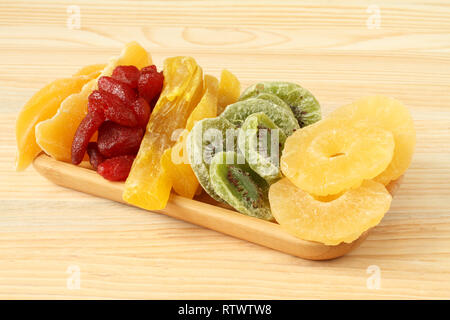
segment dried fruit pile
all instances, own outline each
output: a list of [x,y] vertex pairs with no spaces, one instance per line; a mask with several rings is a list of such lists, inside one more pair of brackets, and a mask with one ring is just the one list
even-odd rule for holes
[[[87,150],[91,165],[101,175],[105,178],[112,181],[126,181],[135,157],[139,149],[151,111],[151,107],[158,98],[163,86],[164,77],[153,65],[145,67],[139,70],[136,66],[116,66],[111,76],[103,76],[98,79],[98,89],[93,91],[88,98],[88,111],[78,127],[73,139],[71,151],[71,157],[72,163],[78,165],[83,159]],[[97,142],[90,142],[93,134],[98,131]]]
[[374,96],[361,99],[350,105],[338,108],[329,118],[297,131],[291,136],[287,138],[281,160],[281,170],[286,177],[271,186],[269,192],[269,199],[273,214],[278,223],[289,232],[302,239],[321,242],[330,245],[354,241],[364,232],[379,223],[389,208],[392,198],[384,186],[401,176],[410,164],[415,143],[415,132],[411,117],[405,106],[395,99],[379,96]]
[[381,96],[364,98],[334,111],[328,119],[321,120],[320,104],[310,92],[292,82],[261,82],[249,87],[240,95],[240,84],[237,78],[227,70],[222,71],[220,82],[213,76],[203,74],[203,70],[193,58],[181,56],[165,59],[162,73],[158,72],[147,52],[138,44],[133,42],[126,45],[120,56],[104,64],[86,66],[70,78],[57,80],[42,89],[30,99],[18,116],[16,127],[18,150],[16,162],[17,170],[24,170],[42,150],[57,160],[79,164],[86,159],[103,178],[114,181],[126,181],[123,199],[129,203],[150,210],[163,209],[167,204],[171,190],[187,198],[192,198],[204,189],[215,200],[228,204],[243,214],[267,220],[275,220],[290,233],[302,239],[321,242],[330,245],[354,241],[366,230],[378,224],[390,207],[391,196],[384,186],[402,175],[410,164],[415,144],[415,131],[409,111],[397,100]]

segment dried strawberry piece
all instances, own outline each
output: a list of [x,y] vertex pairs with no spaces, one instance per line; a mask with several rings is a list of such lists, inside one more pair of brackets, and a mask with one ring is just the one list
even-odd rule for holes
[[126,105],[130,105],[136,100],[137,96],[136,92],[127,84],[108,76],[104,76],[98,79],[98,87],[100,91],[105,91],[114,95],[118,96]]
[[157,72],[155,66],[149,66],[151,67],[146,67],[141,70],[141,74],[139,79],[138,86],[139,95],[145,99],[150,104],[154,98],[158,96],[161,92],[163,86],[164,78],[162,72]]
[[111,77],[117,80],[127,84],[132,88],[137,88],[140,75],[140,72],[138,68],[134,66],[130,65],[131,66],[117,66],[114,70]]
[[72,144],[71,153],[71,157],[72,163],[78,165],[82,161],[88,145],[89,141],[93,134],[97,131],[101,124],[105,121],[105,117],[103,113],[98,111],[88,112],[79,125],[75,134]]
[[140,97],[133,103],[132,108],[137,117],[138,123],[139,126],[144,128],[146,127],[149,120],[150,115],[151,111],[151,107],[150,106],[144,98]]
[[87,152],[89,156],[89,160],[92,167],[96,170],[97,170],[99,164],[100,164],[104,161],[104,157],[103,156],[100,152],[98,148],[98,146],[96,142],[89,142],[88,146],[87,147]]
[[140,127],[136,127],[132,128],[123,126],[110,121],[105,121],[100,127],[98,131],[98,138],[97,142],[99,150],[103,156],[108,158],[123,155],[135,154],[138,152],[142,138],[144,134],[144,129]]
[[98,167],[97,172],[106,179],[112,181],[125,181],[128,176],[132,166],[135,156],[131,155],[126,155],[124,156],[120,156],[108,159],[101,163]]
[[157,69],[155,65],[151,65],[147,66],[143,68],[142,68],[140,72],[143,73],[156,73],[157,71]]
[[107,120],[113,121],[119,124],[131,127],[137,126],[139,123],[137,116],[132,108],[128,106],[117,96],[105,91],[95,90],[89,95],[88,102],[88,112],[98,111],[102,110],[104,113]]

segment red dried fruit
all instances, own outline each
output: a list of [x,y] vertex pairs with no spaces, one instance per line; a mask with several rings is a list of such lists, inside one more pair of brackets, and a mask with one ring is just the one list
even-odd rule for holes
[[130,65],[131,66],[117,66],[114,70],[112,74],[112,78],[127,84],[132,88],[137,88],[140,75],[140,72],[138,68],[134,66]]
[[104,158],[100,152],[98,148],[98,146],[96,142],[89,142],[88,146],[87,147],[87,152],[89,156],[89,160],[92,167],[96,170],[97,170],[98,165],[102,163],[104,160]]
[[124,156],[120,156],[108,159],[101,163],[98,167],[97,172],[106,179],[112,181],[125,181],[128,176],[132,166],[135,156],[131,155],[126,155]]
[[143,68],[144,72],[141,71],[141,74],[139,79],[138,86],[139,95],[145,99],[150,104],[154,98],[159,95],[161,91],[163,86],[164,78],[162,72],[156,72],[156,67],[151,66],[149,67]]
[[98,79],[98,86],[99,90],[108,92],[119,97],[126,105],[130,105],[136,100],[137,96],[136,92],[127,84],[108,76],[104,76]]
[[71,153],[71,157],[72,163],[78,165],[82,161],[91,137],[97,131],[101,124],[105,121],[105,117],[103,113],[98,111],[88,112],[79,125],[75,134],[72,144]]
[[151,66],[147,66],[143,68],[142,68],[140,72],[143,73],[156,73],[157,71],[157,69],[155,65],[149,65]]
[[137,116],[132,108],[128,106],[117,96],[105,91],[95,90],[89,96],[88,108],[88,112],[99,111],[103,111],[107,120],[110,120],[119,124],[131,127],[137,126],[139,123]]
[[138,152],[142,138],[144,134],[144,129],[140,127],[136,127],[132,128],[123,126],[110,121],[107,121],[102,124],[98,130],[98,138],[97,142],[99,150],[103,156],[109,158],[117,156],[135,154]]
[[137,117],[138,123],[139,126],[144,128],[146,127],[149,120],[150,115],[151,111],[151,107],[150,106],[144,98],[140,97],[133,103],[132,108]]

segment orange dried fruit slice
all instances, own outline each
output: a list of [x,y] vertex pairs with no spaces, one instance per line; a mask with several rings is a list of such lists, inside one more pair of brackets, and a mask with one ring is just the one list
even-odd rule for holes
[[186,140],[189,132],[197,121],[207,118],[214,118],[217,114],[217,100],[219,83],[216,77],[205,75],[204,80],[204,93],[199,103],[194,109],[187,120],[186,129],[182,133],[173,147],[166,150],[162,158],[162,165],[172,179],[173,185],[173,190],[180,195],[192,199],[196,193],[199,183],[189,163],[186,147]]
[[[88,97],[93,90],[97,89],[97,82],[98,78],[89,81],[82,89],[81,92],[68,96],[61,104],[56,114],[50,119],[40,122],[36,127],[36,137],[38,145],[49,155],[58,160],[67,162],[71,162],[71,148],[74,135],[80,123],[85,116],[87,112]],[[111,58],[108,64],[99,76],[110,76],[117,65],[133,65],[139,68],[146,66],[151,63],[151,58],[144,48],[135,42],[131,42],[124,47],[119,57]]]
[[73,76],[74,76],[97,74],[97,77],[107,65],[105,64],[91,64],[93,65],[88,65],[83,67],[74,74]]
[[350,243],[357,239],[362,233],[378,224],[389,209],[392,198],[382,183],[369,180],[364,181],[359,188],[347,190],[337,198],[323,199],[319,200],[291,183],[286,177],[271,185],[269,192],[269,200],[273,216],[283,229],[295,236],[304,240],[320,242],[329,245],[336,245],[342,242]]
[[293,184],[305,191],[312,194],[322,196],[339,193],[350,188],[356,188],[366,179],[372,179],[385,170],[393,158],[394,140],[391,132],[365,122],[342,119],[326,119],[296,131],[287,138],[280,162],[283,174],[290,179]]
[[[175,145],[171,148],[166,149],[162,157],[161,162],[162,167],[169,177],[170,179],[173,190],[178,194],[184,197],[192,199],[195,195],[199,184],[196,177],[187,161],[187,158],[185,148],[188,131],[186,129],[182,134]],[[174,161],[173,157],[177,157],[180,162]]]
[[174,57],[164,60],[164,85],[160,96],[151,116],[137,156],[125,184],[123,199],[129,203],[150,210],[156,210],[163,209],[167,203],[172,185],[170,176],[162,167],[161,162],[164,152],[175,144],[171,134],[176,130],[185,128],[188,117],[201,98],[203,90],[203,71],[192,57]]
[[61,103],[66,97],[79,92],[87,82],[91,80],[91,76],[86,75],[84,76],[75,76],[71,78],[59,79],[52,82],[41,89],[27,102],[21,110],[16,121],[16,139],[17,143],[16,170],[19,171],[26,169],[41,150],[39,146],[36,142],[35,129],[36,125],[41,121],[49,119],[55,115]]
[[223,68],[221,75],[219,87],[218,98],[218,106],[217,115],[220,115],[227,106],[234,103],[238,101],[240,94],[241,89],[240,87],[240,83],[236,76],[229,71]]
[[389,165],[375,180],[386,185],[391,181],[400,177],[407,169],[410,165],[415,147],[416,139],[416,135],[412,118],[408,109],[399,101],[389,97],[379,95],[377,96],[370,96],[362,98],[349,105],[344,106],[337,109],[331,113],[330,117],[335,118],[343,118],[357,120],[364,120],[369,122],[391,132],[394,138],[395,144],[393,159]]

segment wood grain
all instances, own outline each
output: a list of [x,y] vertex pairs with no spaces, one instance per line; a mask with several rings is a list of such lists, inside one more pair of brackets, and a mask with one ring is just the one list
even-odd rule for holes
[[[376,1],[381,13],[380,29],[369,29],[366,24],[369,15],[367,1],[342,1],[334,5],[327,1],[187,1],[142,2],[138,1],[70,1],[81,10],[81,30],[67,28],[67,4],[56,1],[39,1],[33,2],[7,0],[0,2],[0,177],[0,298],[287,298],[450,298],[450,81],[450,6],[444,1]],[[49,183],[32,169],[17,174],[13,170],[15,145],[13,132],[15,117],[19,109],[34,92],[53,79],[70,75],[83,65],[105,61],[110,56],[118,53],[123,43],[132,39],[138,41],[150,51],[159,66],[166,56],[193,55],[206,72],[218,76],[222,68],[227,68],[238,76],[244,87],[259,80],[276,79],[296,81],[311,90],[321,103],[325,114],[337,107],[366,94],[386,94],[400,99],[411,108],[417,131],[417,146],[413,162],[387,216],[358,249],[337,260],[321,262],[306,261],[167,217],[62,188]],[[80,289],[70,290],[67,286],[69,266],[78,266],[81,273]],[[371,265],[378,266],[381,273],[381,288],[372,290],[366,285]]]

